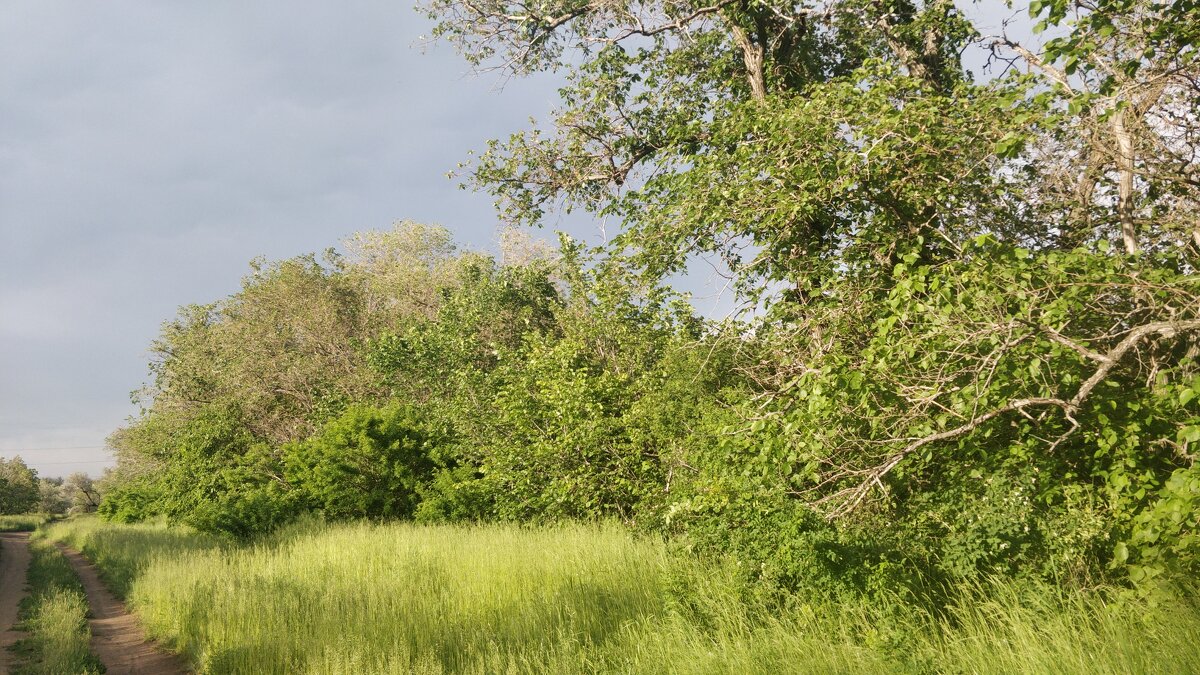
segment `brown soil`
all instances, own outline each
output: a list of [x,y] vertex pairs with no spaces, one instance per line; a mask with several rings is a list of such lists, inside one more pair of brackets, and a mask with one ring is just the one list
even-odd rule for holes
[[125,605],[108,590],[100,580],[95,566],[78,552],[59,544],[60,548],[71,564],[83,584],[91,610],[92,651],[106,667],[108,675],[184,675],[190,671],[180,658],[165,651],[148,638],[135,617],[129,613]]
[[0,632],[0,673],[9,673],[12,655],[9,648],[26,634],[11,629],[17,619],[19,603],[26,593],[26,580],[30,557],[28,542],[30,533],[0,533]]

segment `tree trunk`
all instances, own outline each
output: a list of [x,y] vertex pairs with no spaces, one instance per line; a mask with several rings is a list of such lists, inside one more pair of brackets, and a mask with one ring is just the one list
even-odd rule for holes
[[1135,168],[1134,149],[1132,135],[1126,126],[1126,111],[1118,108],[1112,116],[1112,127],[1117,147],[1118,191],[1118,201],[1117,208],[1123,242],[1127,253],[1136,255],[1140,250],[1134,219],[1134,190]]
[[743,53],[743,57],[747,70],[747,76],[754,100],[760,102],[765,101],[766,96],[764,70],[763,71],[764,51],[762,46],[754,43],[743,29],[735,23],[730,21],[731,30],[735,39]]

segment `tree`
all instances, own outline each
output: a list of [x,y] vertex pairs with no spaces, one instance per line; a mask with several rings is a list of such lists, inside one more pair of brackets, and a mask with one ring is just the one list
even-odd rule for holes
[[833,2],[809,5],[777,2],[652,3],[592,2],[512,3],[435,0],[426,7],[439,22],[437,34],[454,42],[472,63],[497,65],[516,73],[565,68],[568,79],[551,133],[535,129],[492,144],[471,169],[471,183],[496,193],[504,216],[518,222],[539,222],[548,210],[581,208],[620,219],[626,233],[617,240],[656,276],[679,268],[691,252],[715,252],[748,280],[782,279],[802,288],[838,269],[847,258],[894,265],[897,245],[922,241],[932,256],[948,239],[954,245],[984,231],[1026,228],[1018,210],[986,200],[1005,175],[993,150],[1009,131],[1029,125],[1019,88],[992,89],[972,85],[957,56],[974,32],[950,2]]
[[83,472],[73,472],[62,483],[62,489],[70,503],[70,507],[73,512],[85,513],[94,512],[102,501],[101,493],[92,478]]
[[[674,507],[675,521],[724,533],[713,538],[762,558],[750,566],[796,580],[818,568],[819,549],[883,570],[907,563],[958,576],[1023,569],[1059,578],[1126,572],[1135,580],[1163,571],[1150,543],[1160,535],[1171,540],[1154,550],[1195,557],[1191,512],[1165,524],[1166,512],[1192,508],[1194,393],[1200,304],[1193,289],[1200,245],[1200,134],[1195,2],[1035,0],[1028,9],[1057,35],[1040,47],[978,33],[949,2],[623,2],[430,0],[425,6],[470,62],[511,72],[564,71],[567,81],[550,131],[535,128],[492,143],[469,168],[469,183],[496,194],[502,215],[515,222],[540,223],[551,210],[580,208],[619,221],[623,230],[611,248],[654,280],[681,268],[692,253],[718,253],[763,312],[740,333],[752,360],[738,365],[753,383],[715,449],[701,444],[687,463],[700,470]],[[957,58],[969,43],[989,47],[1014,67],[977,81]],[[1038,499],[1013,505],[1002,500],[1034,485]],[[794,547],[777,538],[780,530],[796,534]]]
[[[1029,14],[1064,33],[1036,49],[1001,36],[983,36],[949,3],[832,1],[817,3],[729,0],[706,3],[429,1],[426,11],[440,21],[436,34],[453,42],[472,63],[520,74],[543,70],[565,70],[567,79],[551,130],[532,129],[492,143],[469,169],[469,184],[494,192],[507,219],[538,224],[550,210],[580,208],[620,220],[624,233],[615,242],[655,276],[684,266],[689,253],[716,252],[752,292],[785,290],[787,298],[807,297],[833,275],[888,272],[916,244],[924,261],[947,260],[975,236],[988,233],[1034,249],[1067,248],[1099,240],[1118,241],[1129,252],[1200,242],[1197,218],[1200,81],[1195,46],[1196,9],[1189,2],[1031,2]],[[1005,67],[997,77],[976,81],[962,67],[958,55],[971,44],[994,49],[999,58],[1029,67],[1028,77]]]
[[1038,198],[1053,207],[1045,216],[1059,224],[1059,235],[1069,246],[1088,240],[1097,231],[1119,230],[1124,251],[1133,254],[1145,248],[1159,250],[1191,241],[1200,249],[1200,186],[1196,155],[1200,144],[1200,121],[1194,113],[1200,106],[1200,61],[1196,61],[1199,15],[1195,3],[1136,0],[1132,2],[1052,0],[1030,2],[1029,15],[1041,20],[1036,29],[1056,28],[1059,35],[1047,41],[1041,49],[1032,49],[1004,35],[986,37],[998,58],[1024,65],[1043,88],[1044,101],[1059,113],[1026,155],[1046,180]]
[[39,504],[41,494],[36,472],[28,467],[21,458],[18,456],[8,460],[0,459],[0,514],[17,514],[30,512]]
[[349,408],[310,439],[286,446],[283,451],[286,481],[298,490],[305,502],[332,519],[368,518],[404,518],[412,516],[420,500],[421,488],[432,478],[435,462],[437,439],[413,413],[397,402],[381,408],[358,406]]
[[64,494],[62,478],[41,478],[38,480],[39,494],[38,512],[49,514],[58,514],[65,513],[69,506],[69,501]]

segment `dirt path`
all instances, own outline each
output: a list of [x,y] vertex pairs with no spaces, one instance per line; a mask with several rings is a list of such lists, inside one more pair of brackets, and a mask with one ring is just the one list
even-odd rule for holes
[[71,564],[83,584],[91,610],[92,651],[106,667],[108,675],[183,675],[190,672],[181,659],[164,651],[147,638],[141,626],[121,601],[114,596],[100,581],[96,567],[78,552],[59,544],[60,548]]
[[8,648],[25,634],[11,629],[17,619],[19,604],[26,592],[26,580],[30,557],[28,543],[29,533],[0,533],[0,632],[0,673],[8,673],[11,665],[11,653]]

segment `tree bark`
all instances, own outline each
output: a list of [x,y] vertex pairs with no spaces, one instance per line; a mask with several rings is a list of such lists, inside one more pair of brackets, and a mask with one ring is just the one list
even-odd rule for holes
[[747,76],[752,95],[755,101],[761,102],[765,101],[766,95],[763,64],[764,58],[764,51],[762,46],[754,43],[743,29],[735,23],[730,21],[731,31],[735,40],[743,52],[743,59],[747,69]]
[[1127,253],[1136,255],[1140,250],[1134,218],[1135,201],[1134,196],[1135,160],[1132,134],[1126,126],[1126,111],[1118,108],[1112,116],[1112,129],[1117,147],[1118,191],[1118,201],[1117,208],[1123,242]]

